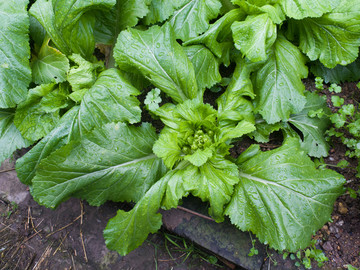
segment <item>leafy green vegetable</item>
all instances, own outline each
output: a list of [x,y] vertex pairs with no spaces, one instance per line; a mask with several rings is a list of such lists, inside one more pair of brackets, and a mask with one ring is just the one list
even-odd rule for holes
[[316,1],[308,0],[301,0],[297,1],[293,0],[279,0],[280,4],[286,15],[292,18],[298,19],[302,19],[308,17],[319,17],[325,13],[329,12],[337,6],[337,1],[333,0],[314,0]]
[[49,47],[49,43],[50,39],[46,39],[40,49],[39,54],[32,59],[32,71],[33,81],[37,84],[46,84],[54,82],[59,83],[66,81],[66,74],[70,68],[69,61],[66,56],[56,49],[50,46]]
[[313,74],[318,77],[320,77],[324,79],[325,83],[337,83],[337,84],[349,81],[356,81],[360,80],[360,59],[358,58],[357,60],[350,64],[345,66],[338,65],[332,69],[327,68],[318,61],[315,61],[315,62],[311,64],[311,68],[310,69]]
[[24,137],[25,138],[31,141],[35,141],[42,138],[50,132],[56,125],[60,118],[60,114],[59,113],[60,107],[56,108],[50,112],[43,108],[42,103],[43,98],[48,97],[56,88],[56,84],[44,84],[30,90],[27,98],[24,102],[20,103],[17,109],[15,114],[14,123]]
[[160,96],[160,92],[161,92],[158,88],[154,88],[149,92],[148,93],[145,100],[144,101],[145,106],[146,104],[147,109],[151,111],[155,111],[159,108],[159,104],[162,100]]
[[[181,179],[177,178],[177,182],[176,186],[182,186],[182,191],[173,204],[166,203],[172,198],[166,199],[170,196],[166,192],[165,203],[165,207],[175,207],[178,200],[190,192],[194,195],[199,197],[203,200],[210,201],[210,213],[216,220],[221,221],[223,218],[222,214],[224,205],[229,201],[232,191],[232,187],[238,180],[236,176],[237,167],[234,164],[224,159],[228,152],[229,146],[227,142],[231,139],[241,136],[254,130],[254,126],[250,123],[245,121],[240,122],[238,126],[219,129],[216,120],[216,116],[217,112],[211,106],[200,103],[196,100],[189,100],[170,109],[169,111],[168,107],[158,109],[157,113],[167,126],[161,133],[159,140],[155,142],[153,149],[154,153],[163,159],[165,164],[171,169],[177,170],[178,166],[182,166],[186,160],[192,164],[182,171],[185,171]],[[179,125],[176,123],[183,123]]]
[[30,54],[30,47],[28,38],[29,18],[26,9],[28,2],[27,0],[9,0],[9,1],[0,1],[1,14],[0,12],[0,20],[2,23],[2,28],[0,32],[0,108],[11,108],[26,98],[27,88],[31,80],[31,71],[29,62]]
[[152,185],[165,172],[165,168],[160,160],[152,152],[152,146],[157,137],[151,125],[145,124],[138,128],[130,127],[123,123],[110,123],[83,136],[80,142],[71,143],[61,148],[42,161],[37,169],[37,173],[32,182],[33,186],[32,195],[43,205],[53,208],[72,195],[86,199],[91,205],[100,205],[107,200],[118,201],[138,201]]
[[269,58],[261,68],[257,71],[254,79],[256,88],[255,94],[257,95],[255,101],[257,105],[255,111],[258,111],[269,124],[285,120],[293,113],[298,113],[304,108],[306,100],[303,94],[305,88],[300,79],[307,77],[308,71],[305,65],[305,59],[298,49],[283,37],[279,35],[271,50]]
[[188,0],[171,1],[157,0],[153,0],[150,5],[149,8],[149,12],[145,18],[144,21],[146,25],[153,24],[158,22],[162,22],[170,17],[174,12],[176,10],[183,6]]
[[360,28],[358,14],[359,12],[357,2],[353,0],[340,1],[342,2],[330,13],[326,14],[319,18],[307,18],[300,21],[291,20],[289,28],[291,33],[289,35],[294,35],[293,31],[298,32],[300,42],[299,47],[311,60],[319,59],[327,68],[334,68],[337,64],[346,65],[354,61],[358,55],[358,48],[360,45]]
[[185,2],[186,4],[179,9],[174,12],[172,16],[169,20],[169,22],[173,27],[176,34],[176,38],[179,38],[185,41],[202,33],[209,27],[209,20],[216,18],[220,11],[221,5],[220,0],[186,0]]
[[203,95],[197,89],[194,68],[182,47],[176,42],[174,32],[169,24],[165,24],[163,27],[153,26],[147,31],[142,31],[133,29],[129,29],[120,33],[115,47],[114,54],[115,59],[120,68],[124,70],[130,70],[135,68],[140,72],[151,82],[171,97],[177,102],[181,102],[189,98],[201,97]]
[[276,26],[271,19],[268,14],[259,14],[261,15],[248,16],[245,21],[240,22],[236,22],[232,24],[232,28],[235,45],[235,47],[241,51],[247,58],[253,62],[261,61],[266,60],[268,56],[266,52],[274,43],[276,40],[277,34],[277,30]]
[[194,45],[192,46],[184,47],[185,52],[192,63],[194,67],[195,75],[198,86],[202,93],[206,88],[211,88],[215,84],[221,82],[221,76],[219,72],[219,64],[217,60],[213,54],[205,47],[201,45]]
[[127,81],[122,73],[115,69],[108,69],[101,73],[99,77],[92,87],[88,90],[81,101],[81,104],[77,118],[79,124],[80,134],[89,131],[96,126],[99,127],[105,122],[113,122],[122,121],[132,123],[136,123],[140,121],[141,115],[141,111],[139,107],[139,102],[135,96],[141,93]]
[[253,85],[249,75],[260,65],[257,63],[253,63],[245,59],[241,58],[236,58],[236,67],[231,80],[224,94],[223,94],[217,99],[218,109],[218,116],[221,127],[222,126],[230,125],[238,122],[244,119],[250,122],[254,122],[255,121],[253,104],[244,97],[254,98]]
[[[286,249],[293,252],[300,248],[305,248],[310,244],[311,236],[317,230],[327,221],[332,211],[333,204],[336,198],[344,192],[342,186],[345,180],[336,173],[330,170],[317,170],[312,162],[301,149],[297,139],[288,139],[280,148],[266,152],[259,152],[247,158],[240,156],[239,171],[240,180],[231,201],[224,212],[229,216],[232,222],[242,230],[249,230],[256,234],[260,241],[267,243],[272,247],[279,250]],[[326,215],[319,215],[319,213],[326,213]]]
[[36,18],[46,30],[52,41],[61,52],[67,55],[74,53],[80,54],[86,58],[90,58],[93,52],[95,45],[95,41],[93,31],[95,21],[92,14],[86,13],[90,10],[96,10],[100,9],[105,10],[109,9],[117,2],[114,0],[97,0],[93,1],[87,0],[82,0],[66,1],[62,0],[58,1],[52,0],[37,0],[31,7],[30,14]]
[[23,183],[30,184],[40,161],[57,149],[73,140],[77,140],[96,127],[100,128],[104,123],[111,122],[125,121],[132,123],[139,122],[141,115],[138,100],[133,96],[140,93],[126,81],[121,73],[114,69],[108,69],[99,75],[99,77],[95,84],[86,92],[79,106],[74,107],[65,114],[60,120],[57,126],[29,152],[21,159],[17,163],[18,176]]
[[104,235],[107,247],[118,252],[123,255],[127,254],[142,244],[150,233],[154,233],[159,230],[162,224],[162,216],[157,212],[161,204],[161,202],[167,183],[173,176],[176,172],[169,172],[166,176],[154,184],[141,199],[129,213],[122,210],[118,210],[117,214],[114,218],[110,219],[107,226],[104,231]]
[[[100,62],[96,63],[92,63],[87,61],[77,54],[74,54],[68,57],[77,65],[72,66],[67,75],[67,80],[72,87],[72,91],[76,92],[85,88],[86,89],[90,88],[95,82],[97,77],[97,71],[103,69],[103,63]],[[80,100],[75,100],[78,101]]]
[[212,51],[214,55],[221,59],[222,62],[225,62],[225,66],[230,64],[230,50],[234,43],[228,39],[231,37],[231,26],[235,21],[243,19],[245,15],[243,11],[239,9],[233,9],[227,13],[215,22],[209,26],[209,29],[203,34],[199,36],[186,41],[184,44],[186,46],[190,45],[203,44]]
[[53,152],[64,145],[68,143],[72,137],[78,137],[72,134],[75,130],[79,130],[78,124],[75,119],[77,118],[79,110],[79,106],[76,106],[67,112],[60,120],[57,126],[45,137],[38,143],[27,153],[24,156],[17,160],[16,166],[17,175],[23,184],[31,185],[31,181],[35,175],[38,166],[41,160],[49,156]]
[[28,140],[24,139],[19,131],[16,127],[13,122],[14,114],[13,110],[6,109],[0,109],[0,144],[2,147],[0,154],[0,164],[7,158],[16,150],[22,148],[27,147],[31,144]]
[[308,117],[309,111],[323,110],[321,111],[328,114],[330,111],[326,106],[326,101],[320,97],[312,93],[307,93],[307,102],[304,108],[300,113],[295,115],[291,115],[288,122],[292,124],[296,127],[302,132],[303,138],[301,145],[304,150],[311,156],[316,157],[327,156],[329,151],[330,147],[324,137],[325,132],[330,125],[330,121],[327,117],[315,118]]
[[330,120],[328,117],[330,110],[326,106],[326,101],[322,98],[313,93],[305,92],[307,100],[304,108],[300,113],[291,115],[286,121],[273,124],[267,124],[263,119],[256,119],[256,130],[251,134],[257,142],[268,142],[270,134],[281,129],[288,135],[290,134],[294,137],[298,137],[301,145],[302,149],[306,151],[308,155],[315,157],[327,156],[330,147],[324,136],[326,131],[330,124]]
[[149,11],[149,4],[155,1],[147,0],[143,0],[121,1],[118,0],[111,10],[101,11],[96,11],[96,19],[97,19],[95,23],[94,34],[96,42],[104,44],[113,45],[116,41],[116,39],[120,31],[124,30],[128,27],[134,27],[138,22],[139,18],[143,18]]
[[[326,133],[340,138],[348,147],[347,156],[359,158],[360,154],[359,132],[360,118],[357,103],[348,104],[336,94],[341,90],[338,85],[331,85],[332,101],[339,111],[331,114],[319,94],[306,92],[302,80],[308,76],[307,62],[315,60],[334,70],[321,69],[320,74],[327,74],[326,81],[351,79],[356,72],[357,63],[342,67],[358,58],[360,43],[360,9],[355,0],[246,0],[182,0],[178,1],[156,0],[82,0],[34,0],[27,11],[28,1],[0,1],[1,17],[4,26],[0,33],[0,142],[0,163],[17,149],[34,143],[31,150],[16,162],[16,170],[21,181],[30,186],[34,198],[43,205],[53,208],[72,196],[86,199],[91,205],[99,205],[108,200],[136,202],[134,208],[128,212],[120,210],[103,231],[108,247],[124,255],[140,245],[150,233],[156,232],[161,227],[161,216],[157,212],[159,208],[168,209],[178,206],[182,198],[191,194],[209,203],[209,214],[219,223],[228,215],[233,223],[241,229],[253,231],[261,241],[276,249],[294,252],[308,245],[312,234],[330,218],[333,202],[343,191],[344,178],[332,170],[318,169],[308,156],[325,157],[329,149],[324,133],[330,120],[335,126]],[[267,142],[271,133],[280,130],[284,136],[283,146],[267,152],[261,152],[258,145],[251,146],[237,157],[243,137],[249,136],[260,142]],[[298,255],[308,267],[310,257],[325,259],[308,248],[304,256]],[[316,88],[327,89],[322,79],[316,78]],[[139,123],[144,119],[155,122],[156,130],[148,123]],[[234,145],[240,146],[229,152]]]

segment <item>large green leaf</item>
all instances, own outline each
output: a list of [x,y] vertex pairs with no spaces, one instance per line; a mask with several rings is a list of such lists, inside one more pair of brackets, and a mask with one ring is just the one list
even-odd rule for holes
[[136,69],[140,72],[156,86],[167,94],[177,102],[181,102],[187,99],[198,98],[203,95],[198,90],[193,66],[182,47],[176,41],[174,31],[168,23],[161,27],[154,26],[145,31],[133,29],[129,29],[120,33],[114,51],[114,56],[117,63],[121,69],[128,70]]
[[254,63],[247,59],[240,57],[236,57],[236,67],[230,82],[225,92],[217,99],[218,109],[218,116],[219,122],[221,126],[226,126],[231,124],[235,124],[239,121],[246,119],[252,123],[254,119],[253,106],[251,102],[244,97],[254,98],[253,85],[250,77],[251,73],[255,71],[260,65],[259,63]]
[[145,24],[150,25],[148,24],[153,24],[159,22],[161,22],[169,18],[174,12],[176,10],[181,7],[189,1],[190,0],[167,1],[169,0],[152,0],[150,5],[149,8],[149,12],[145,18],[144,19]]
[[34,43],[34,50],[35,52],[39,52],[40,49],[43,44],[44,41],[47,33],[46,32],[45,28],[42,26],[36,18],[30,15],[29,17],[30,25],[30,36]]
[[358,55],[360,43],[360,8],[357,0],[343,0],[341,4],[336,7],[331,13],[326,14],[319,18],[306,18],[300,21],[290,20],[290,35],[299,34],[299,38],[300,42],[299,47],[311,60],[319,59],[327,68],[334,68],[337,64],[346,65],[354,61]]
[[271,19],[268,14],[264,13],[259,15],[248,16],[245,21],[238,22],[234,22],[231,27],[233,34],[234,42],[236,48],[240,50],[243,54],[245,56],[253,62],[261,61],[266,60],[268,56],[266,52],[268,48],[270,48],[276,40],[277,34],[277,27]]
[[70,84],[73,92],[78,91],[85,88],[86,89],[90,88],[94,84],[96,80],[96,76],[99,70],[101,71],[104,67],[103,62],[92,63],[84,59],[78,54],[73,54],[68,57],[76,64],[72,66],[67,75],[67,80]]
[[42,159],[47,157],[53,152],[69,142],[70,138],[78,138],[78,135],[72,133],[80,128],[76,125],[80,124],[76,121],[80,107],[76,106],[69,110],[60,120],[57,126],[45,137],[39,142],[28,152],[24,156],[17,160],[16,167],[17,175],[21,182],[25,184],[30,185],[32,180],[35,175],[36,170],[39,164]]
[[223,142],[225,142],[232,139],[239,138],[246,134],[253,132],[255,130],[255,126],[254,123],[244,120],[243,121],[239,121],[235,127],[235,125],[230,127],[225,128],[221,128],[221,131],[219,136],[219,140]]
[[257,15],[266,14],[271,19],[273,23],[280,24],[286,19],[286,17],[279,3],[276,3],[280,1],[254,1],[236,0],[232,0],[233,3],[237,5],[248,15]]
[[[109,11],[103,11],[97,12],[96,17],[96,22],[94,31],[96,42],[109,45],[113,45],[120,31],[124,30],[128,27],[132,27],[136,25],[141,17],[142,18],[149,13],[149,7],[150,2],[155,2],[150,0],[118,0],[113,8]],[[171,2],[170,0],[165,2]]]
[[270,134],[271,134],[276,131],[279,131],[280,129],[288,127],[287,123],[282,122],[278,122],[273,124],[268,124],[260,115],[256,115],[256,121],[255,119],[256,125],[256,130],[250,134],[248,135],[255,140],[257,141],[255,142],[265,143],[269,142],[270,138]]
[[[327,156],[330,147],[325,138],[325,132],[329,126],[330,122],[329,118],[325,116],[330,114],[330,109],[326,106],[326,102],[322,97],[310,92],[305,92],[306,99],[307,101],[303,110],[299,113],[290,115],[289,119],[283,122],[279,122],[274,124],[269,124],[262,119],[256,119],[256,130],[251,135],[256,141],[264,143],[269,141],[269,135],[272,133],[281,129],[291,136],[299,138],[302,149],[305,150],[308,155],[315,157]],[[322,110],[325,115],[322,118],[308,116],[310,111],[317,111]]]
[[27,88],[31,80],[31,71],[29,63],[30,53],[29,39],[28,35],[29,29],[29,19],[26,9],[28,2],[27,0],[0,0],[0,19],[1,23],[0,36],[0,108],[7,108],[14,107],[26,98]]
[[319,77],[323,78],[325,83],[336,83],[338,84],[346,82],[350,82],[359,81],[360,79],[360,58],[357,59],[357,60],[350,64],[345,66],[339,65],[331,69],[327,68],[322,64],[318,61],[312,62],[311,65],[310,69],[313,74],[317,77]]
[[70,47],[72,53],[80,54],[90,60],[92,60],[95,46],[94,27],[95,29],[95,13],[91,12],[85,13],[77,20],[75,24],[70,27],[64,28],[61,34],[66,38],[68,46]]
[[218,222],[223,221],[223,217],[224,205],[230,201],[233,190],[233,186],[239,181],[237,165],[225,159],[219,155],[217,155],[208,160],[206,163],[199,167],[191,164],[185,161],[181,162],[175,169],[169,172],[171,176],[167,183],[166,191],[163,200],[163,206],[167,209],[169,209],[177,206],[179,201],[182,197],[186,197],[190,193],[210,203],[209,214]]
[[302,19],[308,17],[320,17],[325,13],[329,12],[338,5],[338,0],[280,0],[279,2],[287,16],[293,18],[298,19]]
[[109,69],[102,72],[97,80],[91,88],[86,93],[82,99],[77,121],[79,122],[79,134],[83,134],[89,131],[95,127],[101,127],[103,123],[110,122],[124,122],[135,123],[140,121],[141,117],[141,110],[139,106],[139,102],[135,96],[141,93],[131,85],[117,69]]
[[188,0],[186,4],[174,12],[172,16],[169,21],[173,27],[176,34],[176,38],[179,38],[185,41],[198,35],[204,32],[208,29],[210,20],[216,18],[220,12],[221,4],[220,0]]
[[183,155],[182,150],[179,144],[179,140],[178,135],[174,132],[172,131],[168,132],[164,131],[161,135],[159,139],[155,142],[153,150],[156,155],[164,160],[165,165],[169,168],[173,168],[176,162],[177,162],[183,158]]
[[211,52],[205,46],[199,45],[195,45],[193,46],[183,47],[188,57],[194,66],[196,79],[199,90],[203,92],[205,88],[210,88],[215,84],[221,81],[221,76],[219,72],[219,64],[217,60]]
[[104,236],[107,247],[112,250],[115,250],[122,255],[125,255],[139,246],[145,241],[149,233],[154,233],[158,231],[162,224],[162,218],[161,214],[157,213],[161,205],[162,199],[168,182],[171,178],[176,177],[176,171],[170,171],[160,180],[153,185],[135,206],[131,211],[127,212],[118,209],[117,215],[111,219],[109,221],[104,231]]
[[95,41],[93,33],[93,29],[95,24],[94,13],[86,13],[93,10],[109,10],[116,2],[116,0],[73,0],[69,1],[65,0],[37,0],[32,6],[29,13],[36,18],[46,30],[51,39],[59,50],[66,55],[73,53],[79,53],[86,58],[91,58],[95,45]]
[[76,141],[64,146],[42,161],[38,167],[36,175],[32,182],[33,186],[32,195],[43,205],[53,208],[71,196],[84,198],[92,205],[100,205],[107,200],[118,201],[138,201],[152,185],[156,181],[163,176],[166,169],[161,160],[152,153],[152,146],[157,137],[155,130],[148,124],[144,124],[140,127],[132,127],[122,123],[109,123],[83,136],[80,141]]
[[305,248],[310,244],[311,236],[329,220],[333,208],[333,204],[337,197],[343,193],[344,178],[334,171],[326,169],[316,169],[315,165],[301,148],[297,139],[290,138],[279,148],[268,152],[250,151],[252,154],[244,153],[240,158],[239,170],[240,181],[236,188],[231,201],[225,210],[225,214],[229,216],[232,223],[242,230],[249,230],[256,234],[260,241],[268,244],[273,248],[293,252]]
[[16,110],[14,121],[15,124],[23,136],[25,138],[31,141],[35,141],[40,139],[48,134],[55,126],[59,120],[60,116],[59,111],[62,105],[50,111],[46,110],[42,105],[42,100],[46,97],[51,97],[52,92],[56,91],[58,86],[54,84],[43,84],[30,90],[26,100],[19,104]]
[[207,161],[202,167],[193,166],[189,166],[183,180],[184,190],[205,201],[209,201],[210,203],[209,214],[218,222],[223,221],[223,217],[224,205],[230,201],[233,191],[233,186],[239,182],[238,171],[236,165],[220,156],[215,156]]
[[69,61],[66,56],[56,49],[52,47],[48,44],[50,40],[48,38],[43,44],[38,55],[33,57],[31,64],[32,64],[32,71],[33,81],[37,84],[46,84],[54,82],[58,83],[66,81],[66,74],[70,68]]
[[205,33],[197,37],[190,39],[182,44],[186,46],[191,45],[202,44],[206,46],[216,56],[222,60],[226,65],[230,65],[230,50],[233,46],[231,26],[235,21],[239,20],[243,20],[245,17],[245,13],[240,9],[235,9],[230,11],[223,16],[211,25]]
[[270,52],[270,56],[263,66],[256,72],[254,77],[255,85],[255,94],[257,95],[255,100],[256,106],[256,111],[260,113],[266,121],[270,124],[283,120],[287,120],[291,114],[298,113],[303,109],[306,102],[303,92],[305,88],[301,79],[307,77],[308,71],[305,65],[306,60],[298,48],[293,45],[282,36],[278,37]]
[[14,112],[11,110],[6,110],[2,109],[0,112],[0,143],[1,147],[0,154],[0,164],[7,158],[16,150],[25,147],[29,146],[31,142],[23,138],[20,132],[15,126],[13,122],[14,116]]
[[68,143],[75,140],[79,140],[86,134],[96,127],[99,128],[104,124],[110,122],[128,122],[132,123],[139,122],[141,117],[141,111],[139,107],[139,101],[133,96],[139,94],[139,91],[129,84],[118,70],[110,69],[101,73],[96,82],[85,94],[79,106],[74,107],[62,117],[56,127],[29,152],[17,162],[16,170],[21,181],[26,184],[31,184],[31,181],[41,160],[46,157],[59,148]]
[[230,200],[233,189],[233,185],[238,182],[238,173],[236,165],[221,158],[214,158],[211,162],[201,167],[194,166],[185,161],[179,164],[177,168],[168,172],[165,176],[151,187],[145,195],[135,206],[131,211],[127,212],[119,210],[116,216],[110,220],[104,232],[107,246],[110,249],[115,250],[124,255],[135,249],[144,242],[149,233],[154,233],[161,227],[161,215],[156,213],[161,206],[169,209],[177,206],[181,198],[187,196],[190,192],[206,201],[210,201],[211,206],[209,210],[211,214],[220,222],[223,217],[223,206]]
[[291,115],[288,122],[292,124],[296,127],[302,132],[303,138],[301,144],[301,146],[310,156],[317,157],[327,156],[329,151],[330,147],[325,138],[325,132],[329,126],[330,121],[327,117],[319,118],[316,117],[312,118],[307,115],[311,110],[316,111],[320,109],[324,110],[327,114],[331,113],[326,105],[326,101],[321,97],[315,94],[310,92],[306,92],[307,102],[303,110],[299,114]]

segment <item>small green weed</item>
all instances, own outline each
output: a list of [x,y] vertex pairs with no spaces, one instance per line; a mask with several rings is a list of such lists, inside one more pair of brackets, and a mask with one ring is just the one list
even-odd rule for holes
[[319,77],[316,77],[315,80],[315,87],[320,90],[324,89],[323,86],[324,82],[323,78]]
[[360,197],[360,189],[357,190],[357,191],[353,189],[348,187],[347,190],[349,194],[349,196],[354,199],[356,199],[359,195]]
[[[205,252],[196,247],[193,243],[190,243],[183,238],[181,237],[166,233],[164,233],[165,241],[165,247],[170,257],[174,260],[184,257],[183,258],[181,263],[184,263],[190,256],[191,254],[192,258],[199,258],[204,261],[209,262],[207,263],[220,267],[222,266],[216,263],[218,263],[218,259],[216,257]],[[179,258],[174,258],[172,254],[171,250],[183,253]],[[173,248],[169,249],[169,243],[175,247]]]
[[12,214],[18,209],[18,205],[14,202],[11,202],[8,206],[8,208],[6,212],[1,214],[1,216],[6,217],[8,220]]
[[349,264],[346,265],[346,266],[348,270],[359,270],[359,269]]
[[249,253],[248,256],[251,257],[255,255],[258,255],[258,251],[255,247],[256,239],[252,239],[252,237],[250,233],[249,233],[252,243],[252,248],[251,248]]
[[[344,104],[346,100],[334,94],[331,98],[332,105],[338,109],[333,114],[327,115],[331,121],[333,125],[326,133],[329,141],[331,137],[335,137],[340,139],[343,144],[347,147],[346,155],[350,158],[356,158],[360,160],[360,109],[359,104],[355,99],[353,104]],[[341,87],[335,84],[331,84],[331,86],[327,89],[331,92],[336,93],[341,93]],[[310,117],[314,117],[316,116],[320,117],[324,115],[324,113],[321,109],[316,111],[310,111],[309,114]],[[322,78],[317,77],[315,80],[316,88],[319,89],[323,89],[323,82]],[[336,166],[343,168],[348,166],[349,164],[347,161],[343,160]],[[360,175],[360,164],[357,168],[358,176]],[[360,88],[360,82],[356,85]]]
[[325,255],[322,250],[316,248],[316,240],[313,239],[309,248],[303,250],[299,250],[296,254],[284,252],[283,255],[283,259],[286,259],[289,255],[291,260],[298,260],[295,262],[295,266],[300,267],[302,264],[306,269],[310,269],[312,268],[311,264],[313,260],[314,261],[318,263],[318,267],[322,267],[327,260],[328,262],[328,258]]

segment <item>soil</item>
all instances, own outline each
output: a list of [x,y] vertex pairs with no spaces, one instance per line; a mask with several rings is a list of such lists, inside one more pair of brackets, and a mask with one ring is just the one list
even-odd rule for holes
[[[53,211],[38,205],[30,196],[27,187],[16,182],[16,172],[12,170],[14,163],[2,164],[0,171],[0,177],[5,174],[9,178],[15,178],[14,182],[5,187],[0,186],[0,193],[16,193],[18,197],[12,199],[17,203],[12,203],[6,198],[0,199],[0,270],[11,269],[138,269],[238,269],[241,268],[204,250],[191,242],[177,237],[164,230],[156,234],[150,235],[143,245],[126,256],[121,256],[106,249],[101,233],[105,226],[108,219],[115,215],[116,209],[129,207],[125,205],[108,203],[100,207],[92,207],[77,199],[71,199],[65,202],[57,209]],[[328,259],[322,269],[346,269],[348,264],[360,269],[360,198],[350,198],[348,191],[337,199],[332,216],[332,221],[324,225],[313,238],[317,240],[317,248],[322,249]],[[345,158],[351,165],[345,169],[334,167],[330,167],[343,175],[347,181],[345,188],[360,190],[360,179],[356,177],[357,160],[348,158],[345,154],[346,150],[339,140],[333,138],[331,145],[330,155],[324,159],[325,163],[333,166]],[[360,92],[354,83],[346,83],[342,85],[343,92],[339,95],[347,102],[360,102]],[[260,145],[263,151],[274,149],[282,143],[279,134],[274,134],[269,143]],[[247,148],[253,141],[246,140],[234,145],[232,153],[235,157]],[[303,82],[310,91],[315,91],[313,80],[307,80]],[[326,90],[321,93],[327,96],[328,104],[332,111],[336,110],[330,103],[331,94]],[[280,261],[282,256],[275,254],[273,258]],[[288,269],[283,263],[278,269]],[[213,103],[216,93],[208,102]],[[150,120],[149,116],[145,115],[143,119]],[[271,262],[267,257],[268,265],[272,267]],[[318,267],[313,263],[313,269]]]
[[[348,191],[344,195],[339,197],[335,203],[332,218],[333,222],[327,224],[316,234],[315,238],[319,240],[319,244],[329,259],[325,266],[329,269],[342,269],[349,264],[360,269],[360,198],[350,198]],[[342,160],[347,160],[350,164],[347,168],[343,169],[334,167],[328,167],[337,171],[343,175],[347,182],[344,187],[356,190],[360,190],[360,179],[356,177],[356,168],[359,161],[353,158],[349,158],[345,155],[346,149],[339,139],[333,137],[332,142],[332,148],[329,156],[324,160],[328,164],[335,165]],[[342,86],[342,92],[338,95],[344,99],[346,104],[351,103],[359,107],[360,97],[360,92],[355,83],[344,83]],[[327,104],[334,113],[337,109],[331,105],[331,94],[327,91],[323,91],[327,96]],[[312,89],[315,88],[311,85]]]

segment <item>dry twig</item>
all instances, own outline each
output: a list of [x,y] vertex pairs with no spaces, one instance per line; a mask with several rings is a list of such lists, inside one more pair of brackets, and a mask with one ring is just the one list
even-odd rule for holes
[[52,250],[51,245],[52,247],[53,241],[52,243],[48,245],[44,252],[42,254],[40,258],[35,265],[33,269],[34,270],[38,270],[42,269],[40,267],[42,263],[43,263],[46,258],[46,257],[50,256]]
[[185,208],[181,206],[177,206],[177,209],[187,212],[200,217],[211,221],[215,221],[214,219],[210,217],[196,212],[189,209]]
[[10,169],[0,170],[0,173],[9,172],[9,171],[13,171],[16,169],[14,168]]
[[81,240],[84,253],[84,258],[87,263],[88,261],[87,255],[86,251],[83,238],[82,230],[80,228],[80,236]]
[[76,270],[76,266],[75,265],[73,256],[71,255],[73,266],[74,270]]
[[47,238],[54,234],[59,232],[70,226],[76,222],[76,221],[82,217],[82,215],[80,215],[76,218],[70,223],[59,229],[55,231],[50,233],[46,236]]
[[53,257],[55,255],[60,248],[63,242],[67,237],[69,233],[70,232],[67,232],[63,239],[61,241],[59,245],[55,251],[54,250]]
[[[42,229],[36,232],[36,233],[25,239],[22,243],[23,244],[30,240],[31,239],[35,236],[39,234],[42,230]],[[42,238],[40,235],[39,236]]]

